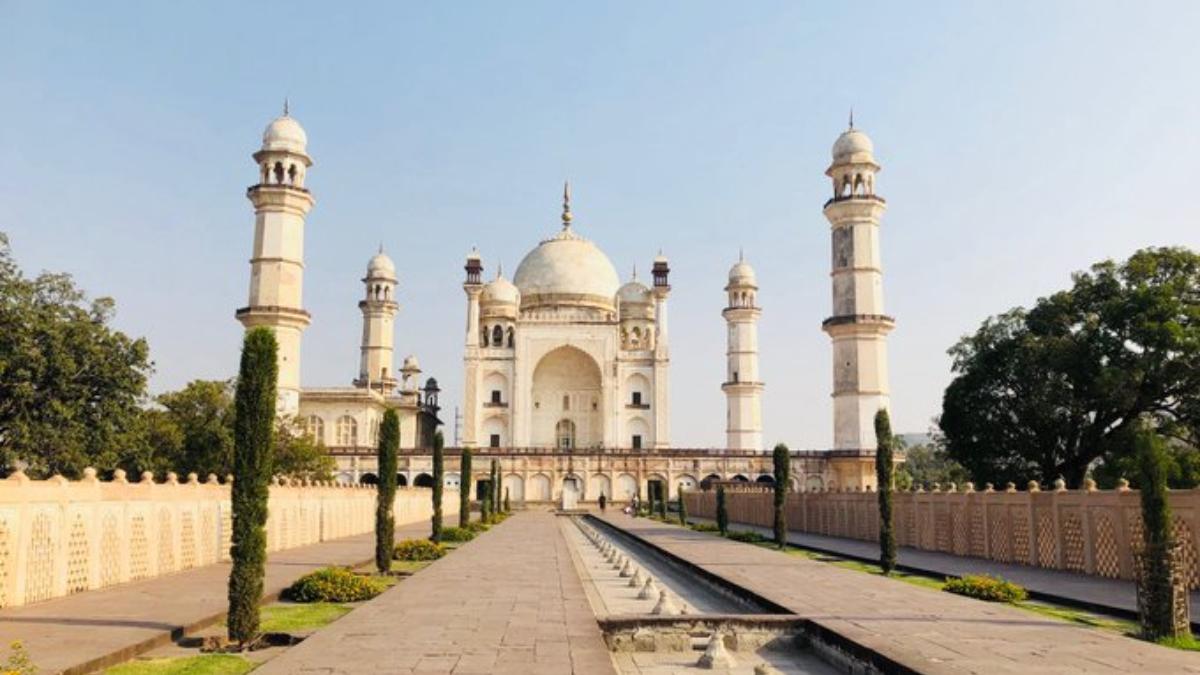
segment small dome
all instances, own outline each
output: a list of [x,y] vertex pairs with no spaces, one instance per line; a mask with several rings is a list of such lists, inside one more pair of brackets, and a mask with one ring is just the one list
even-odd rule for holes
[[498,304],[519,305],[520,299],[520,293],[517,287],[510,281],[501,275],[492,281],[485,285],[480,297],[480,304]]
[[380,252],[371,258],[368,264],[367,272],[369,277],[380,277],[395,278],[395,266],[391,258],[384,253],[381,248]]
[[296,120],[285,113],[271,122],[266,128],[263,134],[263,150],[272,151],[287,151],[302,154],[306,154],[307,137],[306,132]]
[[754,269],[747,263],[743,260],[739,260],[736,264],[733,265],[729,272],[729,284],[750,285],[756,285],[756,277]]
[[832,148],[832,157],[835,164],[840,163],[862,161],[873,162],[873,142],[865,133],[858,129],[850,128],[839,136]]
[[407,371],[419,371],[420,369],[418,361],[415,355],[408,355],[403,362],[402,370]]
[[477,249],[474,248],[468,253],[467,258],[468,261],[478,261],[482,259]]
[[652,302],[652,297],[649,288],[636,279],[628,282],[622,286],[618,291],[617,296],[622,304],[631,303],[635,303],[648,304]]
[[668,258],[660,251],[658,255],[654,258],[653,263],[668,263]]

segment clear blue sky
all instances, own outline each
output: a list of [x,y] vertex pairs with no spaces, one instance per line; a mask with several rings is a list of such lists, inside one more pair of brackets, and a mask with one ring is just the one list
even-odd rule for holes
[[830,312],[828,227],[822,215],[830,147],[853,105],[858,125],[872,135],[883,170],[877,190],[890,201],[882,235],[886,302],[899,323],[890,343],[894,419],[899,431],[925,431],[950,377],[946,349],[985,317],[1067,285],[1070,271],[1150,245],[1200,245],[1196,179],[1200,142],[1200,2],[823,3],[631,2],[385,3],[352,11],[326,3],[53,3],[0,0],[0,222],[25,270],[68,271],[92,294],[116,297],[119,327],[151,342],[155,392],[235,373],[241,329],[232,312],[245,302],[253,219],[243,190],[256,179],[250,156],[286,94],[308,133],[315,164],[307,180],[318,201],[307,228],[305,304],[315,318],[304,339],[304,384],[347,384],[357,373],[360,276],[381,240],[398,263],[401,282],[397,351],[416,354],[454,402],[459,399],[465,302],[461,287],[463,254],[478,244],[491,275],[498,260],[512,271],[526,250],[556,228],[561,181],[571,178],[578,230],[602,245],[624,276],[635,262],[644,271],[660,246],[672,258],[672,388],[674,441],[679,445],[717,445],[723,441],[724,278],[741,245],[760,275],[766,439],[806,448],[828,447],[831,437],[829,344],[819,324]]

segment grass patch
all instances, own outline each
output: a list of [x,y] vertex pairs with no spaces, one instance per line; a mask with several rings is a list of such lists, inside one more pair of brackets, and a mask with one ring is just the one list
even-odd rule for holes
[[264,607],[261,613],[261,631],[266,632],[292,633],[315,630],[325,626],[342,617],[352,609],[350,606],[338,603],[316,602],[303,604],[277,604]]
[[249,672],[257,665],[240,656],[218,654],[189,657],[135,660],[105,670],[106,675],[239,675]]
[[1177,638],[1162,638],[1156,641],[1156,644],[1170,648],[1188,651],[1200,651],[1200,641],[1193,636],[1189,635],[1188,636]]
[[1086,611],[1037,601],[1023,601],[1015,604],[1019,608],[1048,617],[1088,627],[1104,629],[1134,635],[1138,630],[1138,625],[1136,621],[1091,613]]
[[432,562],[426,561],[392,560],[391,571],[395,573],[401,573],[412,574],[428,566]]

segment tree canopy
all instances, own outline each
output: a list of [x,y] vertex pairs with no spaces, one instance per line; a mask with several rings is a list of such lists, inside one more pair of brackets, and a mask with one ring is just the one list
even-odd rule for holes
[[0,232],[0,451],[5,468],[22,461],[32,475],[48,476],[57,473],[77,478],[86,466],[122,467],[134,459],[145,424],[140,415],[147,379],[152,370],[146,340],[132,338],[110,326],[115,306],[111,298],[88,299],[68,275],[45,272],[28,279],[13,260],[6,236]]
[[1049,481],[1061,475],[1076,486],[1095,462],[1115,463],[1131,452],[1131,434],[1141,416],[1147,416],[1157,431],[1193,448],[1200,428],[1200,255],[1182,247],[1141,249],[1125,262],[1104,261],[1074,275],[1072,287],[1038,300],[1032,309],[1017,308],[986,320],[975,334],[965,337],[950,350],[955,376],[945,392],[940,423],[949,456],[964,466],[977,481],[1021,483],[1030,479]]

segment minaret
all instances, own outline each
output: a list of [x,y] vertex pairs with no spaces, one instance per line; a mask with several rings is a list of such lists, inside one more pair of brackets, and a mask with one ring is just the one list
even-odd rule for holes
[[467,324],[465,342],[465,355],[464,412],[463,435],[460,440],[463,447],[476,447],[478,443],[477,439],[479,372],[480,350],[480,296],[483,290],[482,275],[483,267],[480,254],[473,248],[468,255],[464,269],[467,275],[462,287],[468,298]]
[[656,426],[654,448],[670,448],[670,405],[668,373],[669,361],[669,344],[667,299],[671,290],[669,279],[670,268],[668,258],[660,251],[653,261],[652,270],[653,284],[651,290],[655,303],[655,324],[657,332],[654,349],[654,375],[655,411],[654,418]]
[[880,169],[873,156],[873,144],[866,134],[854,128],[852,116],[849,129],[839,136],[832,149],[832,163],[825,173],[832,179],[833,195],[824,205],[824,213],[832,227],[832,287],[833,315],[822,323],[833,342],[834,449],[874,451],[877,446],[873,423],[877,410],[889,408],[889,397],[886,336],[894,328],[894,319],[884,313],[878,225],[887,203],[875,194],[875,175]]
[[374,389],[386,393],[395,389],[397,382],[393,369],[394,318],[400,308],[395,299],[397,281],[394,263],[383,251],[381,246],[378,254],[369,260],[366,278],[362,280],[365,286],[365,297],[358,305],[363,314],[363,328],[359,376],[353,383],[357,387]]
[[273,331],[278,343],[277,413],[294,416],[299,410],[301,334],[310,322],[310,315],[302,307],[303,251],[305,219],[314,204],[314,198],[304,186],[307,169],[313,162],[306,152],[306,133],[298,122],[290,117],[286,101],[283,115],[272,121],[264,131],[262,148],[252,156],[259,167],[259,183],[246,190],[255,210],[255,230],[252,253],[248,305],[236,311],[236,318],[248,329],[265,325]]
[[764,386],[759,377],[757,323],[761,315],[761,309],[756,303],[757,284],[753,268],[739,255],[739,261],[731,268],[725,289],[728,295],[728,306],[721,312],[728,325],[727,377],[722,387],[727,399],[727,448],[733,450],[762,450],[761,394]]

